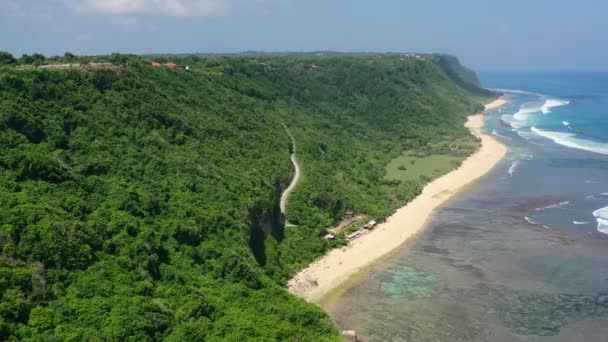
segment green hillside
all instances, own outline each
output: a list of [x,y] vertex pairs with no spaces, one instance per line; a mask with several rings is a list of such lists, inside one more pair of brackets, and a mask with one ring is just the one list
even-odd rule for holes
[[[443,56],[406,57],[395,55],[290,55],[179,57],[170,60],[191,70],[149,66],[149,59],[135,56],[92,57],[86,61],[113,61],[114,68],[41,69],[17,64],[79,63],[83,60],[71,55],[51,60],[6,60],[8,65],[0,68],[0,329],[0,340],[51,341],[195,341],[206,340],[313,341],[338,340],[338,334],[323,310],[288,294],[282,287],[293,273],[344,240],[327,242],[321,237],[348,209],[381,220],[415,196],[428,179],[404,180],[386,178],[386,165],[409,151],[422,158],[438,153],[462,160],[471,150],[435,150],[452,142],[475,144],[463,125],[466,115],[476,112],[490,95],[471,80],[470,72]],[[278,206],[280,195],[291,179],[290,139],[283,123],[295,138],[303,177],[288,202],[287,219],[296,227],[284,227]]]

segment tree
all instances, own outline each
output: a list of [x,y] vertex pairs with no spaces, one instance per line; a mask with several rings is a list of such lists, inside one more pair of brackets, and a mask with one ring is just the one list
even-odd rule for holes
[[0,51],[0,65],[9,65],[15,63],[16,60],[15,59],[11,53],[4,51]]
[[110,57],[110,59],[109,59],[111,63],[118,65],[126,66],[128,60],[128,56],[121,54],[117,53],[113,53]]
[[75,60],[76,58],[77,57],[73,54],[69,52],[65,52],[64,55],[64,59],[69,62],[71,62]]
[[[77,57],[73,63],[90,61],[129,62],[130,67],[118,72],[97,67],[85,72],[77,70],[14,70],[0,67],[0,316],[0,340],[84,340],[183,341],[212,340],[331,341],[339,338],[328,317],[318,308],[290,296],[282,286],[293,273],[330,249],[345,243],[343,237],[327,242],[322,237],[347,209],[381,220],[421,191],[423,180],[402,181],[386,179],[385,166],[407,148],[413,158],[423,158],[432,152],[426,143],[453,139],[476,146],[462,122],[481,99],[456,85],[432,60],[407,64],[395,60],[343,57],[320,60],[316,57],[202,58],[198,61],[170,56],[178,64],[192,63],[199,72],[174,72],[145,66],[149,58],[116,54],[111,56]],[[297,154],[306,175],[288,201],[287,216],[298,228],[285,230],[280,221],[279,197],[291,178],[290,139],[283,122],[298,144]],[[19,62],[42,63],[45,57],[24,55]],[[322,62],[322,72],[310,74],[306,66]],[[258,62],[272,64],[274,72],[265,72]],[[398,73],[393,66],[404,65]]]
[[45,62],[46,58],[43,54],[37,53],[36,53],[32,55],[33,62],[32,63],[32,64],[37,67],[41,65]]
[[35,59],[31,56],[27,54],[23,54],[19,60],[20,64],[27,65],[33,64],[34,60]]

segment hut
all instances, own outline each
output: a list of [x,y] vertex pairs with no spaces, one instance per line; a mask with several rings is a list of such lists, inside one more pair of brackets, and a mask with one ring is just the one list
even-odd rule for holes
[[161,63],[155,61],[151,61],[151,66],[156,67],[160,67],[161,65]]
[[346,238],[348,241],[352,241],[362,236],[362,232],[361,231],[357,231],[347,235]]
[[372,220],[370,221],[362,227],[365,229],[369,230],[373,230],[377,224],[378,223],[374,220]]

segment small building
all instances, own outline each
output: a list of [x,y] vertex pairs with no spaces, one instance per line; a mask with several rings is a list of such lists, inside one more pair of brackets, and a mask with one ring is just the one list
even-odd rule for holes
[[313,63],[310,67],[311,70],[316,70],[320,68],[316,65],[314,64]]
[[176,68],[177,66],[177,64],[170,62],[166,63],[163,65],[169,68]]
[[348,241],[352,241],[362,236],[362,232],[361,231],[357,231],[347,235],[346,238]]
[[345,220],[349,220],[353,218],[354,214],[355,213],[351,210],[347,210],[343,216],[342,219]]
[[365,229],[369,230],[373,230],[377,224],[378,223],[374,220],[372,220],[370,221],[362,227]]
[[161,65],[161,63],[153,61],[151,62],[151,66],[156,67],[160,67]]
[[324,239],[329,241],[330,240],[334,240],[335,238],[336,237],[332,234],[328,234],[324,236]]

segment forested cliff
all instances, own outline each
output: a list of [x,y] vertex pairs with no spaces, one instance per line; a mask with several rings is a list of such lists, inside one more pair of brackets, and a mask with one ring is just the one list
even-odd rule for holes
[[[282,286],[294,272],[344,240],[326,241],[321,237],[348,209],[381,220],[419,193],[427,178],[416,181],[386,180],[384,166],[407,150],[421,153],[438,141],[473,140],[463,126],[466,115],[476,112],[492,94],[479,88],[474,74],[448,55],[301,55],[209,56],[174,57],[169,60],[189,69],[150,66],[150,58],[134,56],[99,56],[92,60],[114,62],[115,68],[40,69],[12,59],[0,67],[0,340],[63,341],[103,340],[114,341],[286,340],[319,341],[339,339],[329,319],[320,309],[288,294]],[[285,126],[296,140],[303,177],[288,201],[287,217],[296,227],[284,227],[278,206],[280,195],[291,178],[290,139]],[[79,61],[72,55],[52,60],[37,60],[37,65]],[[452,152],[463,158],[471,151]]]

